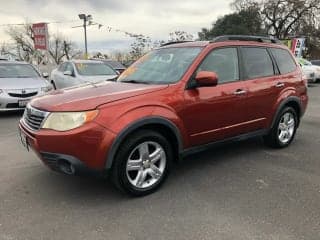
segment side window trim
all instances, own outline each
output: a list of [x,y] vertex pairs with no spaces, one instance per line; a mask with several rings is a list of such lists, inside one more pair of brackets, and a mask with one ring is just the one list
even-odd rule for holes
[[272,53],[271,50],[270,46],[269,48],[268,46],[267,51],[273,63],[274,69],[274,75],[281,75],[280,70],[275,58]]

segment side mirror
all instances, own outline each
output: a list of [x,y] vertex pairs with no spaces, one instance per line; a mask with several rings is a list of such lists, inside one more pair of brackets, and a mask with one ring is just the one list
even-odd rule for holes
[[44,78],[48,78],[49,76],[50,75],[46,72],[43,72],[42,75]]
[[67,76],[73,76],[72,72],[70,71],[64,71],[63,74]]
[[198,87],[212,86],[216,86],[218,83],[218,77],[216,73],[215,72],[205,71],[201,71],[199,72],[198,72],[195,78],[195,80],[197,84]]

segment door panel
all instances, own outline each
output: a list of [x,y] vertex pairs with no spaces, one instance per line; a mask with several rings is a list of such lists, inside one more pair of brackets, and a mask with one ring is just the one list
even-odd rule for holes
[[277,70],[267,49],[262,47],[241,47],[242,62],[243,66],[244,73],[244,80],[245,88],[248,89],[247,104],[248,118],[252,121],[248,128],[249,131],[253,131],[267,128],[267,123],[270,118],[270,113],[279,93],[276,86],[277,82],[277,77],[274,75],[277,74]]
[[216,73],[218,77],[218,85],[214,87],[199,87],[194,89],[186,90],[184,94],[186,104],[183,114],[184,123],[189,135],[191,145],[197,145],[219,140],[244,133],[247,120],[246,107],[246,90],[242,80],[240,82],[238,51],[236,47],[216,48],[206,56],[203,62],[199,66],[197,71],[211,71]]
[[238,90],[244,90],[244,86],[242,81],[219,85],[215,87],[204,87],[185,91],[184,95],[186,106],[183,114],[184,124],[190,138],[190,144],[193,146],[223,139],[229,137],[235,136],[246,132],[247,119],[246,112],[246,93],[238,95],[234,93]]

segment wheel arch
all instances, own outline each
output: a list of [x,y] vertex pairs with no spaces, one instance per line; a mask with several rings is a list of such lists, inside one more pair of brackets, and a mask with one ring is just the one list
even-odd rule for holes
[[301,113],[302,115],[302,109],[301,102],[299,98],[295,96],[291,96],[281,101],[277,109],[272,121],[271,128],[270,128],[271,130],[276,122],[278,116],[281,111],[284,107],[291,107],[296,111],[298,118],[298,127],[300,123]]
[[178,127],[171,121],[162,117],[148,117],[136,121],[130,124],[121,131],[117,136],[113,142],[109,151],[107,155],[105,166],[106,170],[111,169],[115,157],[122,142],[129,136],[139,130],[144,129],[149,129],[157,132],[164,135],[169,141],[173,147],[174,155],[175,159],[179,160],[183,147],[183,141]]

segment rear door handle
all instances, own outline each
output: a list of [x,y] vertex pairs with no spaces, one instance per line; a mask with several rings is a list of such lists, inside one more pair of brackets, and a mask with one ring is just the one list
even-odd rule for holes
[[235,95],[242,95],[246,94],[246,91],[242,89],[239,89],[235,91],[234,94]]
[[284,87],[284,83],[280,82],[279,82],[275,85],[277,88],[281,88]]

